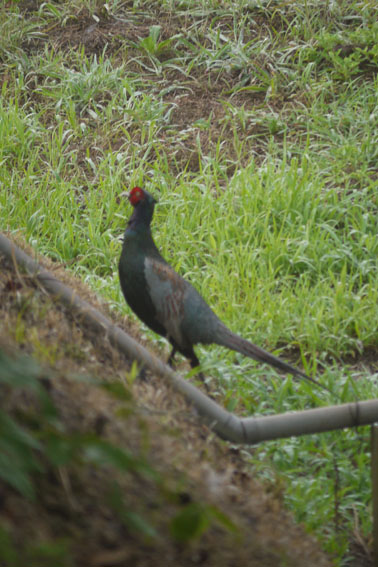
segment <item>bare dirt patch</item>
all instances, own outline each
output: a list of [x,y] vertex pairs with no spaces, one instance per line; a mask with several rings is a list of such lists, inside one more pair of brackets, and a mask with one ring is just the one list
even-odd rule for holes
[[[253,65],[240,69],[220,64],[219,68],[207,69],[200,64],[192,66],[187,74],[184,68],[178,69],[175,63],[175,49],[180,55],[192,53],[185,42],[173,48],[169,46],[155,54],[156,59],[164,63],[158,75],[148,71],[153,64],[147,53],[136,47],[141,40],[149,36],[152,25],[160,25],[160,42],[181,35],[193,26],[204,30],[203,47],[208,43],[205,32],[211,22],[205,18],[193,17],[191,23],[178,14],[151,10],[148,14],[128,12],[126,5],[120,18],[114,18],[100,10],[94,17],[84,8],[67,16],[64,23],[56,22],[41,30],[42,36],[23,45],[26,53],[42,54],[46,46],[55,52],[63,52],[67,58],[67,66],[71,65],[71,53],[83,49],[87,58],[101,56],[126,65],[129,71],[140,75],[150,86],[151,96],[156,90],[156,94],[171,110],[167,126],[161,137],[171,169],[176,174],[184,169],[195,172],[199,171],[199,161],[203,155],[215,156],[221,141],[223,155],[229,156],[230,168],[228,175],[233,175],[237,163],[239,167],[254,155],[257,161],[264,158],[266,142],[255,125],[234,133],[229,125],[230,119],[223,101],[227,101],[232,107],[252,110],[264,104],[266,94],[265,90],[242,90],[240,86],[247,87],[254,76]],[[94,132],[97,147],[107,150],[110,146],[116,151],[130,140],[118,130],[114,132],[115,141],[102,140],[101,132]],[[232,23],[226,15],[217,24],[219,30],[232,28]],[[235,135],[244,146],[245,159],[237,155],[235,147]],[[138,125],[127,128],[129,136],[138,143]],[[257,37],[261,32],[261,21],[257,18],[250,36]],[[32,17],[33,2],[21,4],[28,17]],[[278,99],[268,104],[275,106],[278,112],[287,102]],[[260,58],[256,63],[259,68],[269,70],[265,61]],[[37,97],[31,90],[30,99]],[[44,120],[49,120],[49,115],[44,113]],[[191,41],[190,34],[184,40]],[[171,142],[174,132],[175,144]],[[182,140],[177,146],[177,137]],[[51,115],[52,123],[56,119]]]

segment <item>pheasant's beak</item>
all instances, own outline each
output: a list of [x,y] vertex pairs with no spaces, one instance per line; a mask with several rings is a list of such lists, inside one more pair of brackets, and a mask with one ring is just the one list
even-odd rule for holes
[[122,191],[118,196],[118,198],[121,198],[126,197],[129,202],[130,202],[130,192],[128,191]]

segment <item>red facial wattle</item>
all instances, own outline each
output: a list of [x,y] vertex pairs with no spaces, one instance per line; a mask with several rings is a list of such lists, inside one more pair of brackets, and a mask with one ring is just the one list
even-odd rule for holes
[[130,192],[129,197],[128,197],[131,204],[131,205],[135,207],[140,201],[144,200],[145,196],[143,189],[139,187],[134,187]]

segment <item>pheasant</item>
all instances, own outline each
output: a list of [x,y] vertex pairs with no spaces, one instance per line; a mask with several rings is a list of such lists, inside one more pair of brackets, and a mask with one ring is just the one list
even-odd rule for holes
[[122,251],[119,262],[119,274],[122,291],[126,301],[135,314],[153,331],[167,338],[173,347],[167,362],[171,367],[177,351],[188,359],[192,368],[198,367],[200,363],[193,348],[197,343],[208,344],[214,343],[238,352],[257,361],[269,364],[277,369],[309,381],[323,388],[327,388],[291,365],[239,336],[227,328],[193,286],[178,274],[159,253],[151,234],[151,225],[156,199],[147,191],[139,187],[134,187],[129,194],[129,200],[134,209],[133,213],[129,220],[124,236]]

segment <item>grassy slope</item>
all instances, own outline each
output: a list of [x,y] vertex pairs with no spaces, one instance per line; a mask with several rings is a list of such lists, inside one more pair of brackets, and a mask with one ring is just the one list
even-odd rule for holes
[[[203,2],[108,3],[103,9],[94,2],[45,3],[38,11],[33,2],[10,3],[2,12],[1,61],[2,91],[0,114],[0,216],[3,227],[20,233],[41,252],[64,262],[118,309],[126,312],[116,277],[116,263],[128,209],[121,191],[132,184],[146,184],[161,200],[154,222],[156,241],[173,265],[191,280],[223,319],[243,336],[296,361],[331,387],[343,401],[377,396],[373,375],[377,349],[377,249],[377,131],[377,10],[375,2],[340,2],[325,8],[314,2],[225,3]],[[265,477],[287,479],[287,499],[298,516],[322,538],[326,547],[342,555],[347,546],[356,517],[361,534],[369,534],[369,520],[365,511],[369,500],[368,433],[363,430],[267,444],[250,455]],[[336,398],[277,377],[274,372],[216,348],[201,353],[205,370],[228,405],[249,413],[282,411],[337,402]]]

